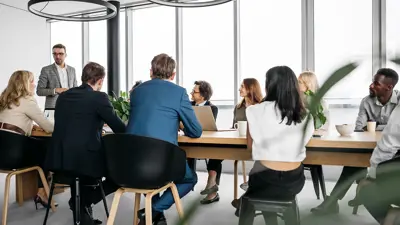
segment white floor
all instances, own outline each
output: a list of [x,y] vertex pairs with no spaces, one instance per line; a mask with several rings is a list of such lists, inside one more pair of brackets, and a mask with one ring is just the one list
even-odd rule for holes
[[[374,225],[378,224],[368,213],[363,207],[360,207],[358,215],[351,215],[352,209],[347,206],[347,201],[354,197],[354,184],[348,195],[340,203],[340,214],[331,216],[319,217],[315,216],[310,213],[310,209],[318,205],[322,201],[316,199],[311,181],[307,181],[306,185],[298,197],[299,205],[301,213],[302,225],[338,225]],[[233,176],[229,174],[223,174],[220,187],[220,201],[210,205],[199,205],[189,224],[200,225],[225,225],[238,224],[238,219],[234,214],[234,209],[230,203],[233,198]],[[45,211],[42,209],[36,211],[34,207],[33,201],[27,202],[21,208],[16,204],[14,194],[11,194],[8,217],[8,225],[31,225],[42,224]],[[56,196],[56,200],[59,204],[57,212],[51,213],[48,223],[50,225],[72,225],[72,214],[68,207],[67,201],[69,198],[69,193],[67,192]],[[116,225],[133,224],[133,194],[127,194],[122,197],[115,222]],[[198,172],[199,180],[194,192],[189,193],[182,201],[186,210],[192,205],[198,202],[201,197],[199,193],[206,183],[207,173]],[[166,212],[167,219],[170,225],[177,224],[177,213],[174,206]],[[94,216],[102,220],[105,225],[106,216],[101,203],[94,207]],[[0,192],[2,193],[4,189],[4,176],[0,174]],[[326,181],[328,194],[335,183]],[[256,218],[255,224],[264,224],[262,217]],[[113,195],[107,197],[108,205],[111,205]],[[3,203],[3,197],[0,197],[0,202]]]

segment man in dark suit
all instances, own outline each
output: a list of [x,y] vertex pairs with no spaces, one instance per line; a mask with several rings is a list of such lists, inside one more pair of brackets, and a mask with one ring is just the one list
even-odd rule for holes
[[[145,82],[136,87],[131,93],[130,98],[130,116],[127,129],[127,133],[160,139],[178,145],[178,130],[179,122],[182,121],[185,135],[195,138],[200,137],[202,133],[202,128],[195,115],[187,94],[185,89],[171,82],[174,78],[175,74],[175,60],[165,54],[161,54],[154,57],[151,63],[151,68],[150,72],[151,80]],[[164,216],[163,212],[171,207],[174,202],[170,188],[161,195],[157,195],[152,198],[152,216],[154,225],[166,224],[166,220]],[[191,191],[197,181],[197,175],[189,167],[186,162],[186,173],[182,180],[174,181],[176,185],[181,198]],[[140,225],[146,224],[143,208],[139,213]]]
[[[208,179],[206,188],[200,192],[203,195],[208,195],[199,202],[202,204],[208,204],[219,201],[218,188],[219,181],[222,169],[222,160],[210,159],[207,164],[208,175]],[[195,81],[194,84],[195,85],[191,93],[192,105],[195,106],[210,106],[215,120],[217,119],[218,112],[218,108],[210,102],[210,98],[212,97],[213,91],[211,86],[208,82],[204,81]],[[189,162],[193,165],[195,165],[195,159],[190,159]]]
[[[51,147],[47,153],[46,164],[50,171],[60,171],[72,174],[80,177],[81,183],[94,183],[106,175],[105,155],[102,146],[102,129],[105,123],[116,133],[121,133],[125,132],[126,128],[125,124],[117,117],[106,93],[100,92],[105,75],[105,71],[104,67],[96,63],[90,62],[84,68],[82,74],[82,85],[62,93],[58,98],[55,109],[55,125],[52,137]],[[102,200],[99,188],[94,189],[86,187],[81,187],[81,220],[81,224],[93,224],[91,213],[91,206]],[[117,189],[116,185],[107,179],[103,183],[106,195],[113,192]],[[72,197],[74,193],[75,188],[70,188]],[[71,198],[70,205],[74,205],[74,198]]]

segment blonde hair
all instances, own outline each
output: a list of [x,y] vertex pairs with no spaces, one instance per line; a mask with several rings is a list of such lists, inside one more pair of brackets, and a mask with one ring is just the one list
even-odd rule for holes
[[6,109],[11,109],[11,106],[14,105],[19,106],[19,100],[21,97],[25,97],[33,94],[33,92],[30,88],[30,83],[33,81],[34,77],[32,73],[28,71],[22,70],[18,70],[13,73],[10,78],[7,86],[0,96],[0,112]]
[[310,71],[305,71],[300,74],[298,79],[302,81],[302,83],[306,86],[307,90],[309,90],[315,93],[317,90],[318,92],[319,86],[318,81],[316,76],[314,72]]

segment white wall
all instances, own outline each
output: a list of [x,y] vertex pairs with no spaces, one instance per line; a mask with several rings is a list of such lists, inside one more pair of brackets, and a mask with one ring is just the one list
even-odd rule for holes
[[[2,92],[7,85],[9,78],[14,71],[19,69],[28,70],[35,74],[35,82],[37,83],[38,76],[42,67],[51,63],[50,36],[50,26],[45,19],[24,11],[0,5],[0,89]],[[44,107],[44,98],[36,96],[40,106]]]

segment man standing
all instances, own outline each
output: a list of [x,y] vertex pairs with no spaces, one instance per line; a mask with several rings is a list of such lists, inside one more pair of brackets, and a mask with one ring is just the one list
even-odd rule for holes
[[[151,80],[143,83],[138,86],[131,92],[130,99],[130,116],[127,129],[127,133],[160,139],[177,145],[178,131],[179,123],[181,120],[184,126],[183,131],[187,136],[195,138],[200,137],[202,133],[202,128],[197,119],[185,89],[171,82],[175,76],[175,60],[165,54],[161,54],[154,57],[151,63],[151,68],[150,72]],[[156,225],[166,224],[166,220],[163,212],[172,206],[174,201],[170,188],[161,195],[153,196],[152,211],[153,224]],[[197,182],[197,175],[189,167],[186,162],[186,173],[183,179],[179,181],[174,181],[177,187],[180,198],[189,193]],[[143,208],[139,213],[140,224],[146,224]]]
[[76,87],[77,83],[75,69],[71,66],[67,66],[65,62],[66,55],[66,47],[61,44],[55,44],[52,49],[53,58],[55,63],[42,68],[39,78],[37,88],[37,96],[46,96],[45,108],[54,108],[58,97],[58,95],[72,87]]
[[[112,129],[114,133],[124,133],[126,129],[125,124],[117,117],[106,93],[100,92],[105,75],[105,71],[104,67],[96,63],[90,62],[84,68],[82,74],[82,85],[78,87],[70,89],[60,94],[55,107],[55,124],[54,131],[52,135],[51,146],[47,152],[46,163],[47,168],[51,171],[60,171],[73,174],[75,176],[79,176],[81,184],[84,183],[96,184],[101,177],[106,177],[105,153],[102,147],[102,129],[105,122]],[[100,202],[102,198],[99,188],[95,189],[85,186],[81,187],[81,225],[93,225],[91,205]],[[114,183],[106,179],[103,183],[105,194],[107,195],[115,191],[117,187]],[[74,198],[70,198],[70,206],[74,211]],[[71,195],[74,196],[75,188],[71,187]]]
[[[375,121],[381,129],[386,126],[387,123],[392,112],[400,102],[400,92],[394,89],[394,88],[398,81],[398,75],[394,70],[387,68],[383,68],[378,70],[369,88],[370,94],[361,101],[359,112],[356,122],[356,131],[362,131],[366,130],[367,122],[370,121]],[[318,214],[339,213],[338,200],[343,198],[355,180],[359,180],[361,177],[365,177],[367,170],[366,168],[345,166],[336,184],[331,193],[323,203],[316,207],[311,209],[311,212]],[[352,199],[348,204],[353,207],[356,203]]]

